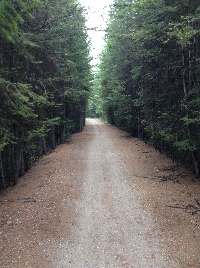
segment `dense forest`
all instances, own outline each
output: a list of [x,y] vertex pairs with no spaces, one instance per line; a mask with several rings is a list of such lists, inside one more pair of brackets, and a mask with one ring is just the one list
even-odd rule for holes
[[[177,161],[189,165],[198,176],[200,171],[200,0],[115,0],[110,11],[110,17],[105,37],[106,44],[101,56],[101,62],[92,84],[93,77],[90,64],[89,45],[83,7],[75,0],[34,0],[30,1],[20,0],[2,0],[0,4],[0,189],[15,184],[20,176],[30,168],[36,160],[59,144],[65,141],[68,134],[81,131],[85,123],[86,107],[88,108],[88,116],[107,118],[108,122],[151,144]],[[90,95],[90,102],[86,103]]]
[[30,1],[20,0],[2,0],[0,4],[0,189],[15,184],[20,176],[31,167],[36,160],[59,144],[65,141],[66,136],[70,133],[82,130],[85,122],[86,106],[89,92],[91,77],[89,50],[88,40],[83,9],[76,0],[34,0]]
[[101,57],[101,62],[93,84],[93,91],[90,101],[90,114],[102,116],[106,115],[108,122],[121,128],[151,144],[177,161],[186,164],[192,168],[195,173],[199,175],[200,163],[200,0],[115,0],[110,12],[110,19],[106,33],[106,45]]

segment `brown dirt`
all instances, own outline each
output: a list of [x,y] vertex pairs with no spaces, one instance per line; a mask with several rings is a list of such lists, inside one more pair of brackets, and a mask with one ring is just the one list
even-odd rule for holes
[[132,172],[134,179],[129,181],[130,187],[137,187],[138,191],[142,194],[143,198],[142,198],[144,207],[152,213],[161,240],[164,245],[163,249],[166,255],[177,260],[181,267],[200,268],[200,208],[199,204],[200,198],[200,183],[189,170],[182,166],[177,167],[171,160],[150,146],[137,139],[131,138],[123,132],[121,132],[121,139],[118,145],[122,152],[128,168]]
[[[146,229],[145,236],[148,241],[152,240],[152,236],[158,237],[160,250],[165,257],[178,263],[178,267],[200,268],[200,204],[200,184],[191,172],[183,167],[175,167],[173,162],[150,146],[137,139],[129,137],[126,133],[106,124],[90,119],[83,132],[73,135],[68,142],[59,146],[50,154],[40,159],[36,165],[22,177],[15,187],[9,188],[0,195],[0,267],[4,268],[27,267],[25,268],[48,267],[69,267],[80,268],[75,264],[57,264],[65,261],[59,262],[61,247],[68,241],[73,240],[74,234],[80,224],[80,213],[77,209],[81,203],[84,195],[88,161],[88,149],[92,142],[99,137],[99,143],[103,142],[97,134],[105,134],[114,150],[108,154],[121,163],[125,172],[126,187],[133,193],[138,193],[140,211],[144,211],[144,215],[150,215],[151,229]],[[120,253],[116,253],[116,264],[110,265],[100,265],[94,266],[99,268],[124,267],[168,267],[164,265],[142,266],[127,261],[127,257]],[[102,204],[112,216],[112,220],[120,218],[115,212],[109,192],[102,192]],[[115,233],[109,236],[109,243],[119,243],[119,236]],[[96,123],[99,129],[96,135],[93,129]],[[108,168],[114,163],[107,161]],[[104,158],[104,149],[100,156]],[[104,178],[107,171],[104,166]],[[83,267],[95,267],[89,265]]]

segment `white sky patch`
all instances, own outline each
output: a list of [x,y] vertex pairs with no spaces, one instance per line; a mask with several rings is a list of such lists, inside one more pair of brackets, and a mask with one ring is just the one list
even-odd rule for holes
[[86,25],[89,28],[96,28],[96,32],[95,30],[88,30],[88,34],[91,40],[91,49],[90,54],[93,58],[92,63],[90,64],[95,65],[99,63],[99,55],[102,51],[104,44],[105,44],[104,39],[105,32],[100,30],[105,30],[108,22],[110,6],[113,2],[113,0],[103,0],[99,1],[91,0],[79,0],[80,4],[86,8],[87,10],[86,15],[85,15],[87,20]]

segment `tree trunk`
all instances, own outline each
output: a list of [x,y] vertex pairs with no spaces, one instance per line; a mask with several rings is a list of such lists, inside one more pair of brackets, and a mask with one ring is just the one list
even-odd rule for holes
[[[52,126],[51,129],[51,142],[52,148],[53,150],[56,146],[56,141],[55,130],[55,126]],[[53,113],[51,113],[51,119],[53,119]]]
[[22,152],[21,157],[20,170],[20,175],[23,175],[25,172],[25,166],[24,155]]
[[15,153],[15,157],[14,168],[14,172],[13,183],[16,184],[18,180],[19,177],[20,165],[22,153],[21,145],[18,145]]
[[4,190],[6,186],[5,180],[3,166],[2,155],[0,151],[0,174],[2,183],[1,183]]
[[46,141],[45,137],[42,138],[42,142],[43,154],[42,155],[47,153],[47,150]]
[[187,89],[186,85],[185,72],[186,71],[185,68],[186,68],[185,66],[185,62],[184,49],[182,45],[182,69],[183,67],[182,74],[182,83],[183,87],[184,99],[184,103],[186,106],[187,98]]
[[[182,64],[183,68],[182,79],[183,86],[184,98],[184,102],[185,108],[186,118],[189,119],[189,113],[187,105],[187,91],[185,75],[185,62],[184,49],[182,45]],[[196,175],[198,176],[199,174],[199,168],[198,161],[195,155],[195,152],[193,151],[191,151],[191,155],[194,169]],[[191,91],[191,83],[192,75],[191,70],[192,66],[191,59],[191,51],[190,48],[188,52],[189,58],[188,66],[189,70],[188,87]],[[188,137],[190,141],[192,140],[192,136],[190,126],[188,123],[187,126]]]

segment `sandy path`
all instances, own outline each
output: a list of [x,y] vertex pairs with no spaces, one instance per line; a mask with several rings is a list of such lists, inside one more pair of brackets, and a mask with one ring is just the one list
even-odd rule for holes
[[[61,251],[59,267],[83,267],[92,268],[97,267],[102,268],[107,267],[111,268],[118,267],[179,267],[179,265],[168,259],[162,254],[157,236],[154,229],[154,224],[149,214],[145,213],[140,204],[139,195],[134,188],[130,189],[126,182],[128,177],[132,176],[126,168],[120,158],[120,152],[112,142],[112,138],[105,129],[102,124],[91,119],[88,123],[88,131],[94,136],[93,141],[88,144],[88,150],[85,156],[87,160],[83,176],[84,184],[82,197],[77,206],[77,213],[78,221],[76,226],[74,226],[70,242],[63,244],[59,251]],[[150,239],[147,234],[151,234]]]
[[[165,205],[183,206],[193,202],[199,197],[200,189],[199,182],[191,182],[193,177],[190,173],[187,178],[184,173],[183,182],[180,177],[178,182],[171,181],[161,184],[158,179],[151,179],[167,173],[159,167],[172,165],[171,161],[137,139],[129,138],[127,134],[108,125],[95,120],[87,120],[87,125],[82,133],[77,134],[72,137],[70,142],[60,146],[53,152],[39,161],[40,162],[22,178],[16,187],[6,190],[2,196],[0,202],[1,210],[0,221],[2,225],[0,231],[0,267],[5,268],[37,268],[78,268],[82,267],[93,268],[130,268],[151,267],[155,268],[174,267],[181,267],[200,268],[200,251],[199,247],[200,231],[199,225],[200,213],[188,213],[184,210],[174,209]],[[23,198],[29,197],[29,201],[25,203]],[[182,175],[186,170],[178,170]]]

